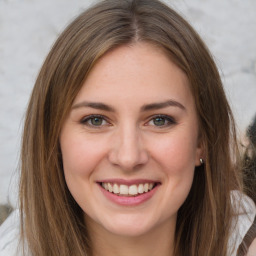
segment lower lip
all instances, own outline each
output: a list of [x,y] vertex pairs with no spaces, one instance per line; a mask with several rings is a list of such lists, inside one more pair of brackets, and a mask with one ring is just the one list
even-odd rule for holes
[[157,186],[150,191],[142,194],[140,194],[137,196],[120,196],[112,193],[106,190],[99,184],[99,186],[103,194],[111,201],[117,204],[125,206],[136,206],[141,204],[145,202],[151,198],[154,195],[158,188],[158,186]]

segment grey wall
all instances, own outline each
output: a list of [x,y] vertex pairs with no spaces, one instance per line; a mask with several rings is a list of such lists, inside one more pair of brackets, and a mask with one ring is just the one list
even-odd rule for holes
[[[94,1],[78,0],[74,1],[66,0],[0,0],[0,204],[10,200],[12,205],[16,205],[18,159],[23,117],[32,87],[40,67],[49,49],[59,33],[71,19]],[[213,54],[222,75],[224,84],[238,123],[242,136],[247,126],[256,112],[256,5],[256,0],[248,0],[244,1],[238,0],[179,0],[167,1],[188,19],[207,43]]]

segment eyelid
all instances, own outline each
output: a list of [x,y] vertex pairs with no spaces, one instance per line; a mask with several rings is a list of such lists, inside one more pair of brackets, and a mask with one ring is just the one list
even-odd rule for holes
[[[177,122],[174,117],[168,115],[162,114],[158,114],[151,116],[146,123],[146,126],[153,126],[157,128],[165,128],[171,126],[175,124],[177,124]],[[160,126],[154,125],[150,125],[149,122],[154,121],[152,120],[156,118],[163,118],[168,121],[168,124],[167,124]]]
[[[91,115],[84,116],[84,117],[80,119],[79,123],[90,128],[97,129],[98,129],[112,125],[108,117],[105,116],[100,114],[89,114]],[[177,123],[176,119],[173,117],[169,115],[163,114],[156,114],[151,116],[150,116],[145,123],[145,126],[151,126],[158,129],[165,128],[169,127]],[[150,124],[150,122],[157,118],[162,118],[166,120],[167,122],[167,124],[157,126],[157,125]],[[104,119],[102,120],[106,122],[106,124],[96,125],[90,124],[87,122],[94,118],[99,118]]]
[[[82,118],[79,122],[80,123],[83,125],[87,126],[87,127],[99,129],[99,128],[107,126],[110,126],[111,124],[109,120],[106,116],[99,114],[92,114],[88,115]],[[89,119],[90,120],[94,118],[100,118],[104,120],[104,121],[108,123],[107,124],[101,125],[98,126],[94,125],[88,123]]]

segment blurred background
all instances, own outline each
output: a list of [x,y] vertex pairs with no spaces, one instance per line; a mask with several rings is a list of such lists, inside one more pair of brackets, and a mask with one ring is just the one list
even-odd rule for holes
[[[16,209],[17,205],[18,175],[19,169],[19,151],[24,115],[31,91],[40,67],[56,38],[69,22],[85,9],[97,1],[89,0],[0,0],[0,206],[0,220],[3,213],[10,211],[2,205],[8,205]],[[164,0],[189,21],[198,32],[211,50],[221,74],[225,89],[236,119],[239,130],[241,141],[243,141],[248,126],[252,121],[256,111],[256,0],[247,0]]]

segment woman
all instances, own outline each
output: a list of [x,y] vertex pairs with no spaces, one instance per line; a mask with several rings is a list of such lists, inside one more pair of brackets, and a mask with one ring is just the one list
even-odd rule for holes
[[246,184],[246,194],[254,200],[254,203],[256,203],[255,187],[256,177],[256,116],[255,116],[252,123],[248,128],[246,133],[248,142],[247,143],[244,154],[243,158],[244,174],[243,176],[244,184]]
[[[255,187],[256,181],[256,117],[254,117],[254,119],[252,123],[248,128],[246,132],[248,142],[247,143],[243,157],[243,180],[245,189],[244,191],[256,204],[256,185]],[[250,228],[247,232],[243,240],[243,242],[240,246],[238,250],[239,254],[243,256],[246,252],[246,247],[247,249],[251,243],[250,249],[252,250],[256,250],[256,240],[252,241],[255,237],[256,223],[256,218],[255,216],[253,223]]]
[[[241,213],[241,183],[237,159],[238,153],[233,117],[224,93],[217,69],[206,47],[192,27],[174,11],[157,0],[109,0],[102,2],[81,14],[60,36],[48,56],[37,79],[28,108],[24,130],[22,153],[22,168],[20,188],[21,234],[24,254],[39,255],[169,255],[210,255],[233,255],[242,239],[243,233],[234,233],[237,215]],[[247,203],[248,212],[255,216],[254,204]],[[250,221],[243,227],[250,228]],[[230,240],[231,233],[235,236]]]

